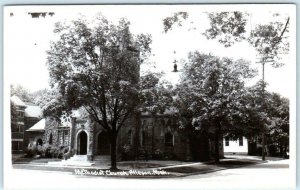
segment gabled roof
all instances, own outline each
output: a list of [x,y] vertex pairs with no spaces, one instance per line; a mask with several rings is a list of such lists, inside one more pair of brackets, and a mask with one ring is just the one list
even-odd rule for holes
[[25,103],[17,96],[15,95],[10,98],[10,99],[13,104],[17,106],[21,106],[26,107]]
[[44,131],[45,129],[45,125],[46,121],[45,123],[45,118],[42,119],[30,128],[27,130],[25,131]]
[[27,105],[26,109],[25,110],[25,117],[29,117],[40,118],[42,117],[42,111],[40,107],[35,105]]

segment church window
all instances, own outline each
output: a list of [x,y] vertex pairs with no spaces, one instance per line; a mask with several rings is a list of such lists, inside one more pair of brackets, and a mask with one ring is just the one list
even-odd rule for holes
[[165,146],[173,146],[173,135],[169,132],[168,131],[165,135]]

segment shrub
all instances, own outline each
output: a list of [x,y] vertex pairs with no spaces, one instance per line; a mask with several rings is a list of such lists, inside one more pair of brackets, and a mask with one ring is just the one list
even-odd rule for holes
[[152,155],[153,159],[161,160],[163,158],[163,154],[161,150],[160,149],[156,149],[154,152],[153,157]]
[[133,149],[131,145],[125,144],[122,148],[122,153],[121,151],[122,156],[122,160],[130,160],[134,159],[134,154]]
[[51,145],[50,145],[46,143],[47,144],[43,144],[42,147],[41,151],[42,153],[42,157],[48,158],[52,157],[50,153],[51,147]]
[[68,152],[69,148],[64,146],[60,146],[59,148],[57,157],[60,158],[64,158],[64,155]]
[[34,145],[29,144],[27,148],[26,155],[26,157],[30,157],[31,158],[37,155],[37,149],[36,145],[32,144]]

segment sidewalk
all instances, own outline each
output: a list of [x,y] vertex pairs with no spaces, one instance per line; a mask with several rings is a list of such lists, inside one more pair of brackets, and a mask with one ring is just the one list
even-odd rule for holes
[[[207,162],[193,162],[171,161],[150,160],[148,161],[138,160],[140,161],[128,161],[118,162],[117,165],[120,171],[131,174],[129,175],[107,175],[109,171],[110,166],[110,162],[103,163],[99,163],[95,162],[95,165],[87,167],[73,166],[65,166],[52,164],[48,164],[49,159],[41,159],[32,161],[25,163],[17,163],[13,164],[13,168],[20,169],[43,170],[50,171],[71,172],[75,175],[75,169],[83,171],[82,175],[88,175],[94,172],[95,173],[100,172],[105,173],[100,176],[135,178],[163,178],[184,177],[192,175],[202,174],[222,170],[247,166],[262,163],[264,163],[260,157],[241,155],[226,155],[226,159],[221,159],[219,164],[215,164],[213,161]],[[161,171],[162,173],[158,174],[154,172]]]

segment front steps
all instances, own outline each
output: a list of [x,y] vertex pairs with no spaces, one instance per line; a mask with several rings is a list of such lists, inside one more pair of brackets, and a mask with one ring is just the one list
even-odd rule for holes
[[66,160],[49,162],[48,161],[48,165],[55,166],[55,165],[64,166],[76,166],[87,167],[92,166],[96,164],[97,165],[108,167],[109,166],[111,162],[110,155],[100,155],[94,156],[94,160],[93,161],[89,161],[87,155],[75,155]]
[[94,161],[98,163],[110,163],[111,158],[110,155],[96,155],[98,156],[94,156]]
[[63,166],[81,166],[85,167],[94,165],[95,163],[91,161],[88,160],[88,156],[86,155],[75,155],[73,156],[67,160],[63,160],[58,162],[48,162],[48,165],[58,165],[56,164]]

